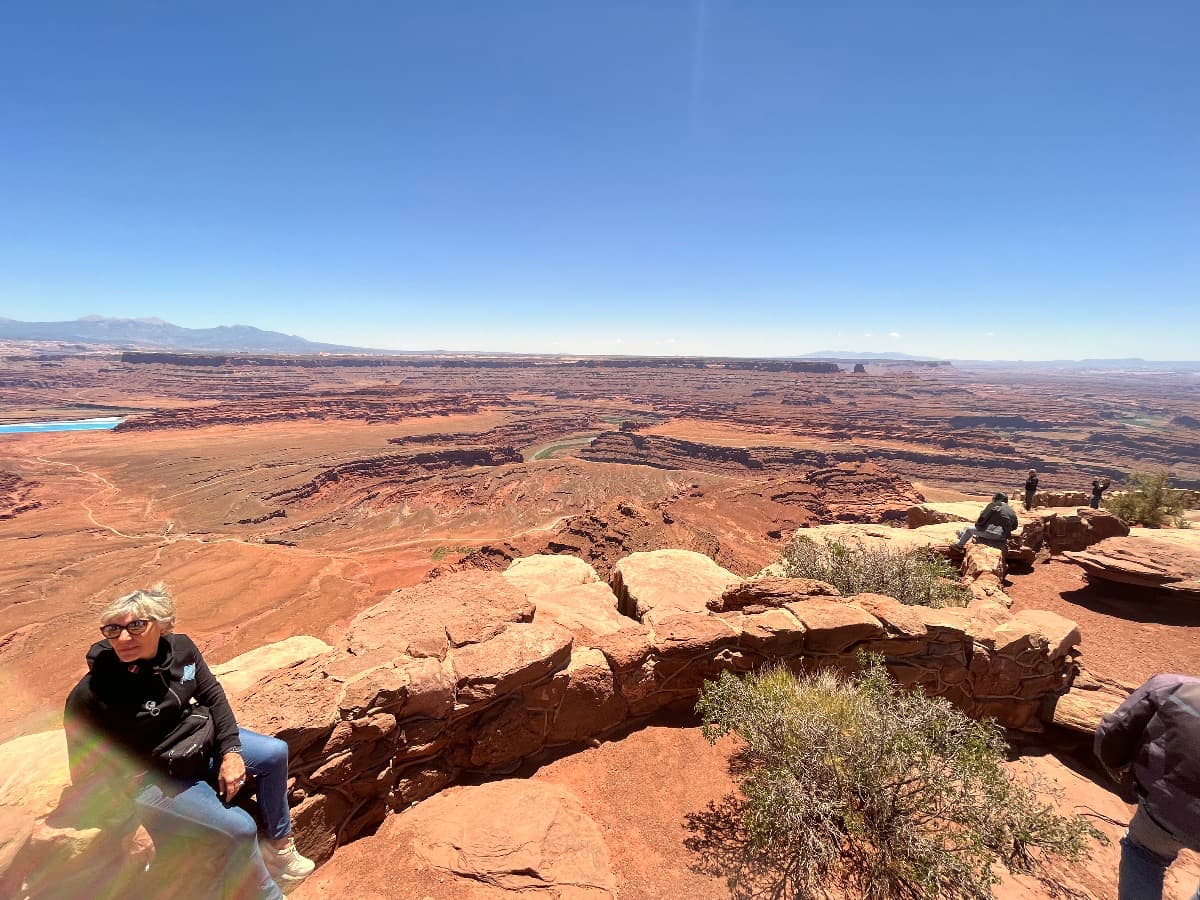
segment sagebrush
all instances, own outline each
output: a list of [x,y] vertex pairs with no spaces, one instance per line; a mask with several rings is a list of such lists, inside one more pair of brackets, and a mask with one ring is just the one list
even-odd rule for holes
[[1179,527],[1187,527],[1185,492],[1171,487],[1168,472],[1135,472],[1130,476],[1121,492],[1111,495],[1104,502],[1104,508],[1128,523],[1154,527],[1173,525]]
[[821,542],[802,536],[793,540],[781,557],[786,576],[814,579],[830,583],[845,596],[861,593],[878,593],[887,595],[907,604],[933,607],[964,606],[973,598],[970,591],[958,581],[958,571],[948,560],[926,549],[898,550],[879,545],[849,545],[835,541]]
[[880,657],[863,657],[864,670],[851,678],[828,671],[798,676],[781,667],[739,678],[727,672],[705,685],[697,706],[709,741],[733,731],[746,742],[739,784],[745,799],[738,826],[749,837],[749,856],[767,861],[786,876],[769,891],[774,896],[815,897],[847,892],[871,898],[990,898],[999,864],[1013,871],[1044,874],[1043,861],[1048,854],[1081,859],[1091,840],[1105,838],[1081,816],[1059,816],[1038,785],[1017,780],[1004,767],[1006,744],[995,722],[972,720],[943,699],[903,690],[891,680]]

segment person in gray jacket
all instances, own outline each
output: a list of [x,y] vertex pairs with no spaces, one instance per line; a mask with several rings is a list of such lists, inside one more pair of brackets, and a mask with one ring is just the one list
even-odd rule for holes
[[[1095,751],[1102,764],[1118,779],[1130,769],[1140,804],[1122,840],[1118,900],[1161,900],[1165,871],[1183,847],[1200,851],[1200,678],[1174,674],[1158,674],[1134,691],[1115,711],[1105,716],[1096,732]],[[1192,899],[1200,900],[1200,886]]]
[[959,532],[958,540],[953,546],[958,549],[964,549],[969,540],[976,538],[987,543],[1003,546],[1019,524],[1017,515],[1008,503],[1008,496],[1003,493],[996,493],[991,503],[984,507],[975,524]]

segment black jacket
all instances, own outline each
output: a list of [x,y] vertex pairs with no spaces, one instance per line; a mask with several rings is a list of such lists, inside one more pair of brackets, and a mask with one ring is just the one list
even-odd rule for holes
[[241,748],[237,722],[223,690],[192,640],[182,633],[162,636],[155,659],[138,662],[134,671],[121,662],[107,639],[93,644],[87,655],[89,670],[68,696],[64,718],[72,780],[77,784],[91,776],[130,776],[155,766],[152,751],[182,719],[192,698],[211,709],[216,737],[217,759],[229,750]]
[[1192,849],[1200,849],[1200,678],[1173,674],[1160,674],[1153,677],[1130,695],[1117,710],[1105,716],[1096,733],[1095,746],[1096,754],[1111,772],[1132,766],[1138,792],[1147,811],[1155,821]]
[[1018,518],[1011,506],[1006,503],[994,500],[983,509],[976,523],[978,529],[985,530],[991,525],[997,525],[1002,529],[1004,539],[1007,540],[1018,526]]

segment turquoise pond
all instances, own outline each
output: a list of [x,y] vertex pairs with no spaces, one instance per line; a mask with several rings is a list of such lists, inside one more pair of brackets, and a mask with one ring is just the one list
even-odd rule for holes
[[64,431],[81,431],[108,430],[114,428],[124,420],[119,417],[105,417],[81,420],[48,422],[0,424],[0,434],[57,432]]

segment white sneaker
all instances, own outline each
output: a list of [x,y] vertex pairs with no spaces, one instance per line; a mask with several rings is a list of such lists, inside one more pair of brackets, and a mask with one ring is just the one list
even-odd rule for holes
[[282,849],[276,849],[266,838],[259,838],[259,845],[265,863],[269,872],[283,893],[287,894],[297,886],[315,870],[315,862],[301,855],[296,848],[294,840],[290,839]]

